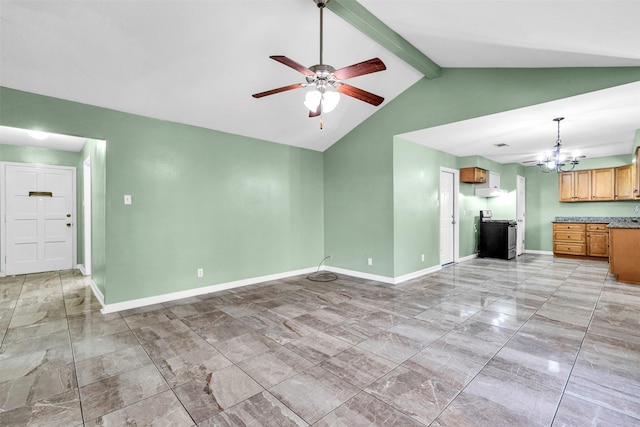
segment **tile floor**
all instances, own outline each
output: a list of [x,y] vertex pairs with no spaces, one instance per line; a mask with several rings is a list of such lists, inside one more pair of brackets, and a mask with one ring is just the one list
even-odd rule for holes
[[103,316],[83,277],[72,271],[0,278],[0,426],[26,425],[297,426],[640,426],[640,286],[618,284],[607,274],[607,262],[562,260],[540,255],[526,255],[511,261],[476,259],[445,268],[436,273],[396,286],[346,277],[324,284],[297,277]]

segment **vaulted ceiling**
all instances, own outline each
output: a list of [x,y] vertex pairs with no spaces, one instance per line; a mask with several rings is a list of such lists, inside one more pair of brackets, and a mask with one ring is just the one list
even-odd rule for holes
[[[282,54],[308,67],[319,62],[319,13],[313,0],[107,1],[2,1],[0,7],[0,84],[5,87],[306,148],[323,151],[395,97],[438,67],[583,67],[640,66],[640,2],[607,0],[594,1],[372,0],[331,0],[324,15],[324,62],[338,68],[379,56],[388,67],[385,71],[355,78],[348,83],[386,98],[379,108],[344,96],[335,111],[324,115],[324,128],[320,130],[318,118],[310,118],[303,104],[304,88],[255,100],[253,93],[304,81],[302,75],[268,57]],[[550,147],[555,141],[553,118],[559,109],[578,121],[582,113],[581,133],[587,137],[617,117],[615,141],[604,151],[602,141],[580,139],[589,157],[630,153],[634,130],[640,128],[640,86],[632,83],[623,90],[613,88],[588,98],[567,99],[556,105],[537,106],[533,120],[529,110],[458,123],[447,129],[425,130],[406,135],[408,139],[434,147],[439,135],[464,138],[454,155],[483,155],[501,162],[530,160],[532,154],[521,141],[539,127]],[[487,142],[508,142],[509,148],[498,153],[474,152],[481,137]],[[589,110],[587,120],[583,106],[590,101],[597,111]],[[509,141],[502,140],[507,122]],[[600,151],[587,152],[590,146],[600,146]],[[443,144],[439,149],[455,150]]]

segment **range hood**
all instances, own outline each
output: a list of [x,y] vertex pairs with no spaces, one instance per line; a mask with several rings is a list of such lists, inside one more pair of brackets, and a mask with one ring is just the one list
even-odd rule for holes
[[482,184],[475,184],[475,195],[479,197],[497,197],[508,193],[508,191],[500,188],[500,182],[501,178],[499,173],[491,172],[489,170],[487,182]]

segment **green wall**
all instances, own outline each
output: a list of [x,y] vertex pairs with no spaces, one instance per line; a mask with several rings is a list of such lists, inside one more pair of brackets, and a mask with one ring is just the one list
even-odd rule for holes
[[[638,80],[638,68],[531,69],[443,69],[440,77],[432,80],[422,79],[367,119],[324,153],[325,194],[325,251],[333,255],[332,266],[389,277],[393,277],[411,269],[420,269],[415,264],[416,243],[406,236],[412,235],[411,225],[396,223],[407,219],[398,214],[395,203],[403,200],[405,195],[394,195],[394,179],[403,179],[410,171],[398,172],[405,167],[419,170],[421,166],[404,156],[405,147],[394,150],[394,136],[407,132],[536,104],[627,83]],[[515,172],[525,172],[514,165],[501,179],[515,183]],[[501,207],[497,201],[486,202],[488,206],[515,213],[512,202]],[[437,158],[429,160],[425,168],[438,168],[442,165]],[[433,195],[436,187],[429,187],[421,190]],[[373,266],[367,265],[367,257],[373,257]],[[484,203],[473,201],[473,210]],[[417,236],[422,232],[421,227],[415,224]],[[469,249],[466,242],[461,257]],[[395,236],[401,229],[403,236]],[[394,155],[404,157],[396,160]]]
[[[477,210],[488,208],[511,218],[515,213],[515,176],[522,174],[527,178],[527,248],[545,250],[551,244],[545,234],[552,216],[578,212],[582,208],[557,205],[557,176],[543,176],[535,169],[512,165],[500,165],[479,156],[461,159],[393,137],[399,134],[575,95],[638,80],[638,68],[577,69],[443,69],[441,78],[420,81],[379,110],[325,152],[321,153],[200,128],[162,121],[0,87],[0,125],[31,128],[107,141],[106,145],[89,147],[71,163],[79,168],[87,154],[95,158],[94,197],[93,275],[108,304],[316,266],[326,253],[333,255],[329,265],[394,278],[438,264],[437,200],[440,167],[458,168],[474,164],[501,173],[503,186],[511,193],[498,199],[476,198],[471,184],[460,184],[460,256],[473,255],[477,246]],[[633,202],[589,204],[589,212],[625,213]],[[123,205],[124,194],[132,195],[133,205]],[[205,278],[197,279],[196,268],[204,268]],[[373,258],[373,265],[367,266],[367,258]]]
[[[93,269],[108,304],[311,267],[317,264],[324,254],[323,191],[323,157],[321,153],[215,131],[148,118],[38,95],[1,88],[0,124],[13,127],[41,129],[45,131],[107,140],[106,149],[96,155],[103,156],[105,182],[94,183],[104,189],[104,233],[98,230],[93,237],[94,250]],[[132,195],[133,205],[123,205],[124,194]],[[205,278],[196,278],[196,268],[204,268]],[[97,199],[102,190],[93,188]]]

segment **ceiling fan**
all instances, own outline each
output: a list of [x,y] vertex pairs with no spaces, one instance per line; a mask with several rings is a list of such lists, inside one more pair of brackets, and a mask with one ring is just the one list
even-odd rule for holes
[[251,96],[258,98],[304,87],[314,87],[312,91],[308,92],[305,99],[305,105],[309,110],[309,117],[315,117],[333,110],[339,101],[338,92],[376,106],[380,105],[385,98],[344,83],[343,80],[384,70],[386,66],[379,58],[375,58],[336,70],[333,66],[323,64],[323,11],[328,1],[314,0],[320,11],[320,63],[307,68],[295,61],[281,55],[274,55],[269,57],[299,72],[305,76],[306,82],[294,84],[254,94]]

